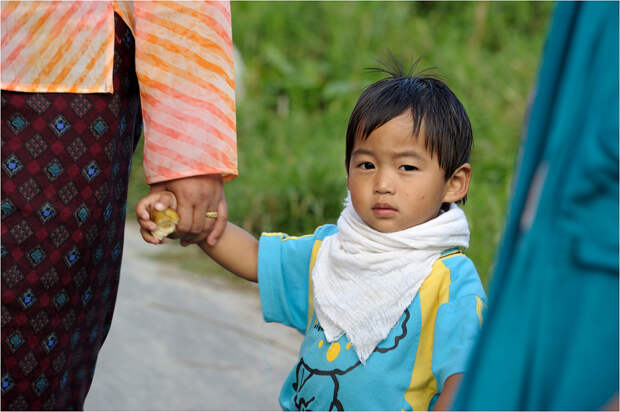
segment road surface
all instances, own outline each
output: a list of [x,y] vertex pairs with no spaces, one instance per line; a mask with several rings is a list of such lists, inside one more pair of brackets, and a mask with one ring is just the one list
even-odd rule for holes
[[294,365],[302,337],[296,330],[277,324],[268,324],[263,321],[256,285],[249,283],[244,288],[221,277],[200,276],[180,270],[173,266],[150,259],[162,246],[147,245],[139,236],[137,226],[129,223],[126,229],[122,272],[117,302],[111,329],[99,356],[94,380],[85,404],[85,410],[278,410],[277,398],[283,381]]

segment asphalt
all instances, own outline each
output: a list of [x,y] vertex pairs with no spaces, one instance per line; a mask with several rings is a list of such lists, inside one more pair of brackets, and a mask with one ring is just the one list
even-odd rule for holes
[[122,271],[115,313],[108,337],[100,353],[93,382],[85,404],[85,410],[279,410],[277,399],[283,381],[294,365],[302,337],[297,331],[281,325],[264,323],[256,285],[249,283],[243,287],[222,277],[204,276],[182,271],[172,265],[156,261],[152,257],[161,251],[160,247],[180,247],[175,245],[155,246],[147,244],[139,237],[137,226],[129,223],[126,229]]

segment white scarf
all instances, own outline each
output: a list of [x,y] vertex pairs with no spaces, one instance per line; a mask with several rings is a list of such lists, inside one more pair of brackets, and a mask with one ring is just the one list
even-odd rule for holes
[[385,339],[413,300],[426,277],[430,274],[433,264],[444,250],[455,247],[467,248],[469,244],[469,228],[464,212],[455,204],[451,204],[450,209],[429,221],[402,231],[387,233],[377,231],[368,226],[355,211],[348,196],[345,202],[345,207],[337,222],[338,232],[324,239],[318,253],[312,274],[315,311],[328,341],[332,342],[338,339],[345,333],[363,364],[381,341]]

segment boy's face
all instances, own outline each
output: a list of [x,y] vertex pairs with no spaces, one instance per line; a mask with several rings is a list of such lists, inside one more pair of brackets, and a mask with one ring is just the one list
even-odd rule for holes
[[407,111],[374,130],[364,141],[357,136],[353,146],[348,172],[347,185],[350,192],[353,206],[364,222],[374,229],[381,232],[393,232],[403,230],[424,223],[437,216],[443,202],[451,201],[450,179],[446,180],[444,170],[440,168],[437,156],[432,156],[425,146],[424,127],[420,127],[420,134],[417,138],[412,135],[413,123],[411,114]]

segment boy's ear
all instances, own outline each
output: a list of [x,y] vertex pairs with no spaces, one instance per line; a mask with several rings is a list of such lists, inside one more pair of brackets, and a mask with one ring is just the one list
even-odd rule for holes
[[442,201],[447,203],[456,202],[462,199],[467,195],[472,172],[472,168],[469,163],[465,163],[458,168],[446,182],[446,192]]

